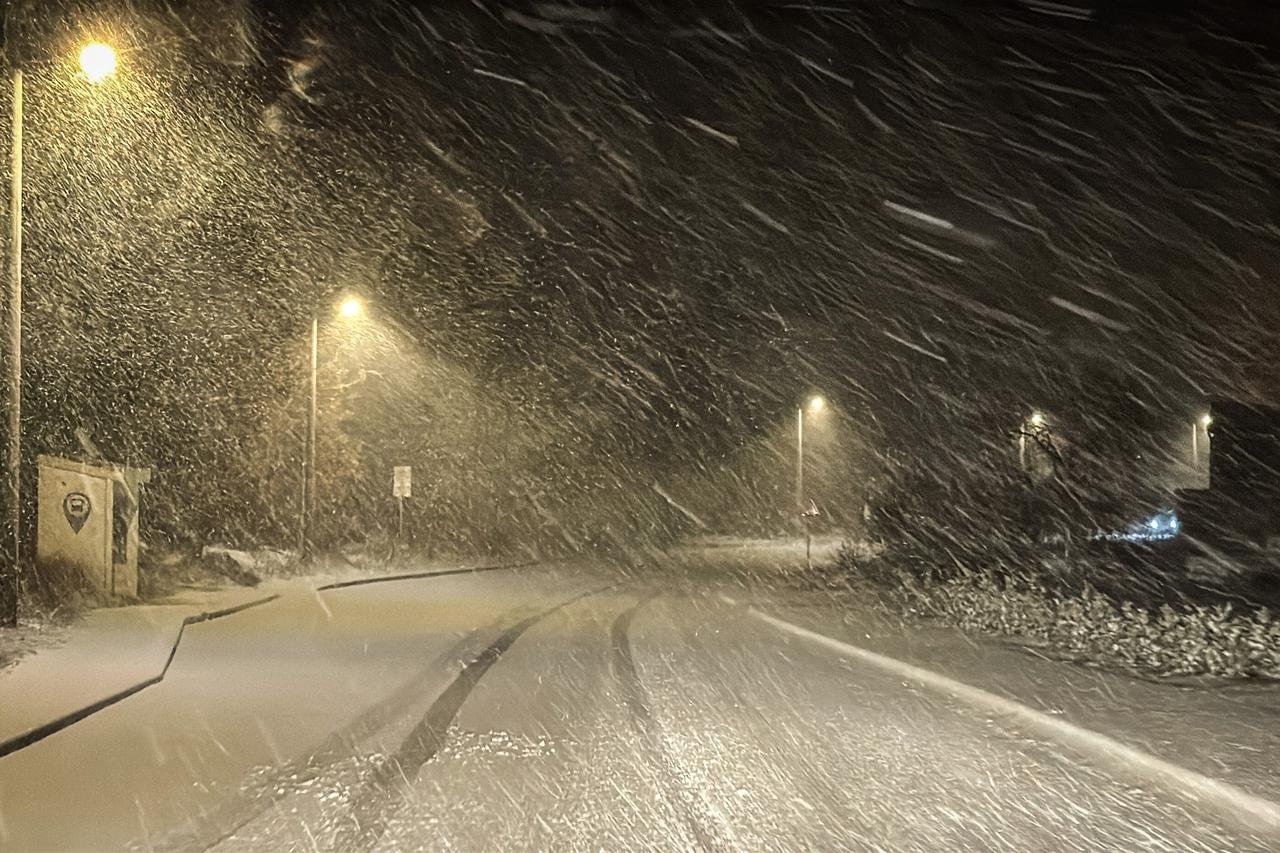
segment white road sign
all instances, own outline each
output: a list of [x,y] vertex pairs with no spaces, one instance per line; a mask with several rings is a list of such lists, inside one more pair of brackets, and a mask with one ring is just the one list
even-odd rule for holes
[[393,471],[393,496],[397,498],[411,497],[411,490],[412,470],[411,466],[394,466]]

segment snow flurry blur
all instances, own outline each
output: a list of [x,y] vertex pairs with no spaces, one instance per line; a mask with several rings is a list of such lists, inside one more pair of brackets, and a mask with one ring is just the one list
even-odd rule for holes
[[[158,536],[288,543],[295,523],[305,420],[309,321],[319,317],[319,502],[325,535],[336,540],[392,525],[391,466],[415,466],[414,529],[451,543],[544,548],[659,542],[701,524],[766,533],[786,527],[793,511],[790,470],[796,406],[815,392],[831,402],[814,428],[809,490],[829,514],[855,520],[894,483],[926,471],[932,484],[976,496],[980,474],[1017,455],[1029,414],[1045,411],[1060,442],[1044,451],[1053,461],[1075,448],[1076,470],[1142,484],[1127,494],[1174,486],[1189,462],[1188,426],[1209,394],[1265,399],[1275,394],[1278,151],[1276,70],[1259,41],[1264,4],[1193,4],[1158,12],[1117,2],[1082,20],[1043,16],[1019,4],[943,2],[646,4],[642,3],[156,3],[32,4],[7,39],[26,65],[25,438],[31,452],[94,452],[156,469],[146,523]],[[120,50],[118,74],[88,86],[69,57],[87,37],[109,38]],[[360,317],[343,318],[335,308],[348,293],[365,301]]]

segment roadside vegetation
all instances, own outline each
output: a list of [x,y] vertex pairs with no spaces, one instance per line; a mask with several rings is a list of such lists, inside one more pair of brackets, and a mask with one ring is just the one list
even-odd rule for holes
[[1204,603],[1191,600],[1137,601],[1105,593],[1086,581],[1077,586],[1064,585],[1030,573],[1018,574],[959,569],[947,577],[895,567],[891,555],[862,559],[849,547],[840,552],[831,581],[873,593],[881,604],[898,615],[941,622],[961,629],[1002,637],[1036,646],[1040,651],[1084,664],[1124,670],[1147,677],[1173,678],[1280,679],[1280,621],[1273,610],[1226,602]]

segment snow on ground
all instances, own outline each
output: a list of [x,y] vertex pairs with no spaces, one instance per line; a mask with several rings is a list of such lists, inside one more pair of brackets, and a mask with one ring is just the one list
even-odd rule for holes
[[[753,573],[765,572],[789,575],[808,570],[804,537],[749,538],[726,535],[708,535],[694,538],[672,549],[671,556],[691,567],[719,566],[725,569]],[[830,565],[842,547],[846,545],[865,551],[868,557],[879,549],[876,544],[853,540],[840,531],[813,536],[810,548],[810,559],[815,566]]]

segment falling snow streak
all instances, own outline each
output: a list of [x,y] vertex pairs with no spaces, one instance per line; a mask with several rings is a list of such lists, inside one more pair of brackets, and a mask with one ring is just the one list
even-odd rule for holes
[[[657,477],[687,504],[725,458],[769,446],[800,387],[821,387],[867,413],[862,480],[890,449],[935,441],[920,428],[1029,398],[1105,420],[1124,416],[1079,393],[1100,372],[1171,421],[1204,393],[1272,396],[1278,317],[1268,284],[1278,249],[1269,199],[1277,187],[1274,65],[1238,14],[1104,16],[1074,24],[1018,8],[921,8],[894,3],[712,9],[691,17],[647,7],[411,8],[388,0],[352,10],[320,3],[277,20],[231,2],[219,13],[146,14],[119,23],[127,60],[110,88],[89,90],[48,64],[32,70],[28,88],[27,363],[29,448],[66,453],[80,428],[110,457],[163,468],[153,491],[151,525],[171,538],[291,541],[301,443],[307,319],[343,289],[374,296],[373,319],[354,338],[326,323],[322,353],[319,497],[327,536],[352,539],[391,524],[383,493],[386,469],[408,461],[433,474],[413,523],[464,548],[556,547],[677,532],[686,520],[644,485]],[[30,31],[35,45],[55,44],[67,25],[44,19]],[[760,523],[780,523],[781,498]],[[964,394],[916,393],[937,384]]]

